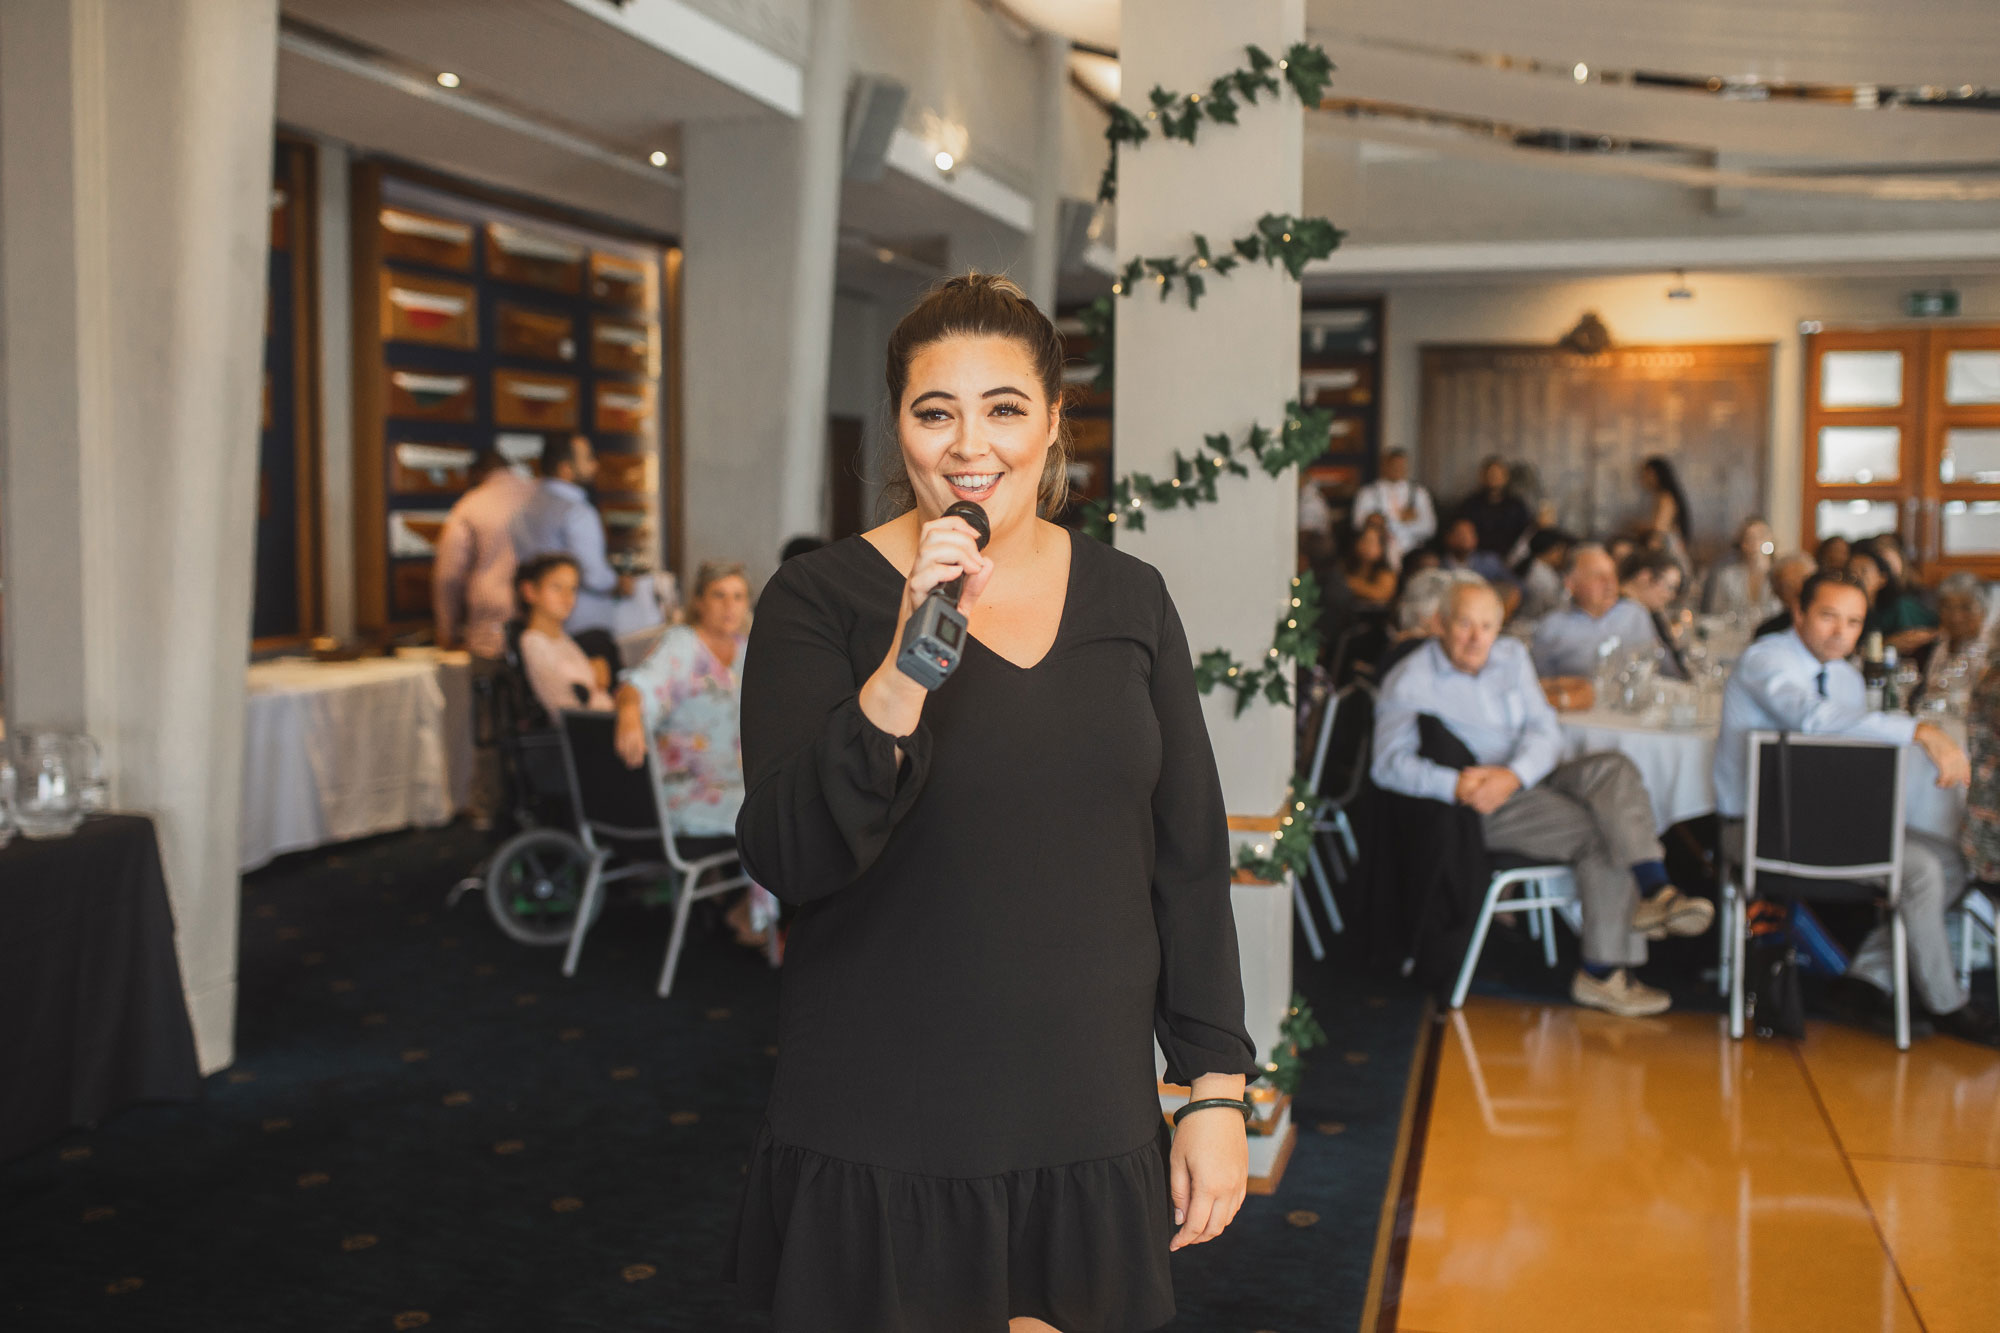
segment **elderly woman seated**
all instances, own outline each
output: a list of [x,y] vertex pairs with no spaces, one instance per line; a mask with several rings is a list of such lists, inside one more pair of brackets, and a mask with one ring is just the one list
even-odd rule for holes
[[1952,699],[1960,707],[1986,671],[1990,644],[1986,629],[1988,617],[1985,589],[1975,575],[1959,571],[1945,578],[1938,587],[1939,638],[1928,648],[1921,691],[1922,699]]
[[[617,694],[617,747],[627,765],[643,764],[649,739],[655,750],[657,779],[681,854],[694,859],[733,847],[736,817],[744,796],[739,725],[742,664],[749,610],[749,586],[741,564],[709,562],[698,568],[688,605],[690,624],[670,627],[646,660],[626,674]],[[728,918],[741,944],[759,947],[776,916],[775,900],[764,890],[752,887],[731,910]]]

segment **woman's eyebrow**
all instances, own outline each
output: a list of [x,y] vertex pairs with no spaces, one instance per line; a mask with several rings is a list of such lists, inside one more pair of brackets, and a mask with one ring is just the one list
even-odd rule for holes
[[985,392],[981,398],[991,398],[1003,395],[1010,395],[1024,397],[1028,396],[1023,390],[1010,386],[1000,386]]
[[912,400],[911,406],[914,407],[932,398],[936,398],[956,402],[955,396],[948,391],[940,389],[925,392]]

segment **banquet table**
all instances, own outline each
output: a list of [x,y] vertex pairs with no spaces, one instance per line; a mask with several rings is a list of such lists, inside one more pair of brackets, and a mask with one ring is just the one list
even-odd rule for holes
[[1712,775],[1717,729],[1713,723],[1685,729],[1644,723],[1637,716],[1604,709],[1560,714],[1566,759],[1612,750],[1627,755],[1639,771],[1652,805],[1657,831],[1715,811]]
[[249,667],[240,869],[251,870],[284,853],[416,825],[430,827],[448,823],[456,809],[448,744],[450,722],[440,662],[429,656],[336,662],[285,658]]
[[133,1102],[192,1099],[199,1094],[200,1078],[175,949],[173,920],[152,823],[133,814],[90,816],[75,833],[59,839],[33,840],[18,835],[0,854],[0,951],[0,1162],[19,1155],[74,1126],[94,1125]]
[[[1646,723],[1636,716],[1609,710],[1597,709],[1560,714],[1566,759],[1609,750],[1626,754],[1638,769],[1645,784],[1659,830],[1715,811],[1712,775],[1718,728],[1713,722],[1686,729]],[[1955,841],[1964,821],[1966,802],[1965,788],[1940,789],[1936,786],[1937,770],[1920,748],[1911,746],[1905,759],[1904,805],[1907,827]],[[1964,742],[1963,722],[1950,718],[1928,718],[1950,731],[1962,746]]]

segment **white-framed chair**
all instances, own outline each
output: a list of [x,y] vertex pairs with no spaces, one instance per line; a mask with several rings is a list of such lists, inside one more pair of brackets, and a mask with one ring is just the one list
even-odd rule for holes
[[[1359,795],[1366,778],[1371,755],[1376,690],[1365,681],[1356,681],[1338,690],[1326,701],[1307,775],[1310,826],[1309,869],[1332,932],[1344,932],[1344,921],[1331,888],[1326,862],[1331,859],[1334,876],[1345,885],[1350,867],[1358,863],[1360,849],[1347,811]],[[1295,879],[1293,889],[1295,907],[1315,961],[1325,956],[1303,887]],[[1325,790],[1328,782],[1335,784],[1332,791]]]
[[[579,835],[590,855],[590,865],[562,970],[564,977],[574,976],[586,934],[596,917],[605,885],[621,879],[669,874],[676,879],[674,921],[656,992],[663,998],[670,993],[693,902],[749,887],[734,848],[690,861],[681,855],[674,840],[671,812],[656,780],[657,755],[649,744],[645,766],[628,768],[615,751],[615,713],[566,709],[559,718],[564,760],[568,770]],[[658,847],[665,859],[636,861],[607,869],[610,860],[622,851],[607,842]],[[739,873],[723,874],[732,865]]]
[[1494,853],[1495,867],[1451,994],[1450,1009],[1462,1007],[1495,916],[1526,912],[1532,934],[1540,940],[1546,965],[1553,969],[1557,963],[1554,921],[1557,913],[1580,934],[1581,911],[1572,867],[1563,864],[1527,863],[1524,858]]
[[1904,830],[1903,807],[1905,746],[1843,738],[1761,730],[1747,736],[1746,808],[1740,891],[1724,869],[1730,1036],[1739,1040],[1744,1034],[1748,903],[1761,897],[1875,902],[1890,912],[1896,1046],[1906,1051],[1910,1043],[1907,933],[1900,909]]
[[1971,983],[1973,945],[1976,938],[1983,937],[1995,954],[1996,999],[2000,999],[2000,933],[1996,932],[1996,894],[2000,894],[2000,884],[1974,883],[1953,910],[1960,916],[1960,935],[1957,968],[1961,988],[1969,992]]

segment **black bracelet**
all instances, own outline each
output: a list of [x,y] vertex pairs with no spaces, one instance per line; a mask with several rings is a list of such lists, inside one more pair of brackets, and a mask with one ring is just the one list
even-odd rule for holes
[[1212,1107],[1227,1107],[1241,1111],[1246,1122],[1254,1116],[1254,1108],[1247,1099],[1216,1098],[1206,1098],[1190,1101],[1173,1113],[1172,1120],[1176,1127],[1189,1112]]

